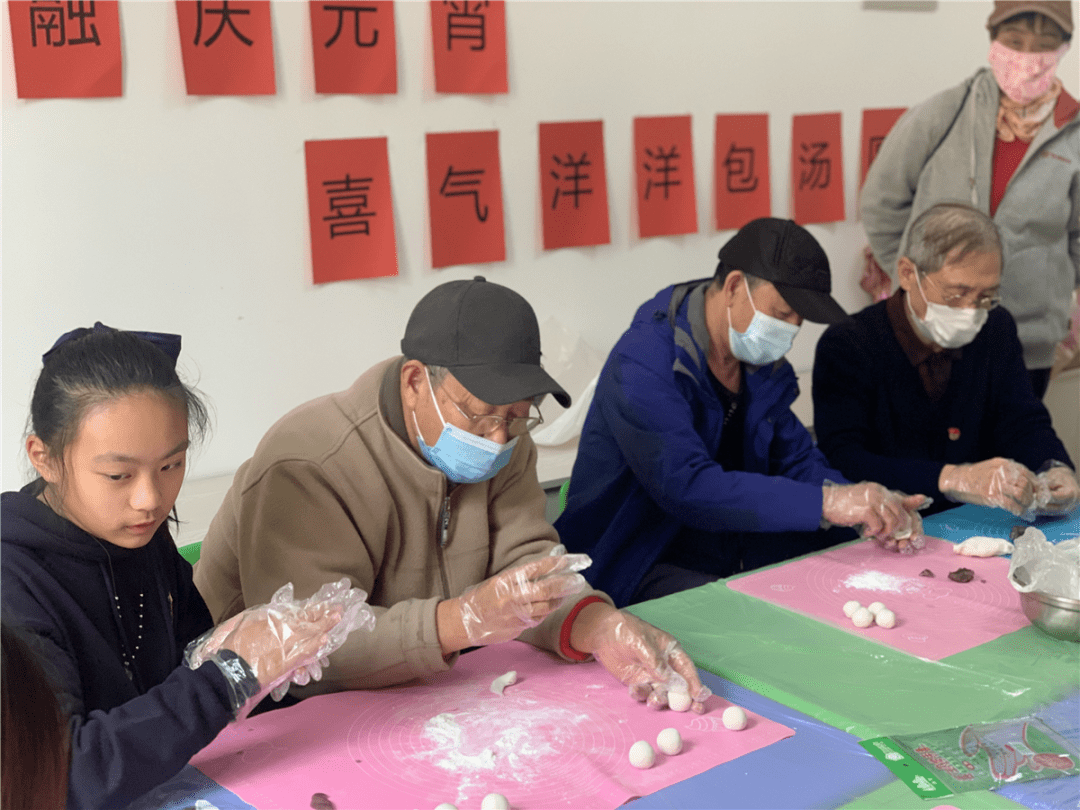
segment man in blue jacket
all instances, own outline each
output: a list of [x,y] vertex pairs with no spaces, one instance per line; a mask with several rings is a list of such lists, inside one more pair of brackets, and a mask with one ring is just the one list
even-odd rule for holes
[[864,534],[880,537],[895,548],[917,540],[921,525],[912,510],[923,502],[922,495],[904,498],[875,483],[851,484],[830,467],[790,408],[798,393],[794,371],[784,358],[804,318],[820,323],[836,323],[848,317],[830,295],[829,260],[813,236],[792,221],[764,217],[745,225],[720,251],[716,276],[667,287],[640,308],[603,367],[582,434],[565,510],[555,525],[564,544],[575,552],[588,552],[594,561],[585,576],[620,606],[650,599],[853,538],[851,531],[818,531],[829,526],[862,526]]

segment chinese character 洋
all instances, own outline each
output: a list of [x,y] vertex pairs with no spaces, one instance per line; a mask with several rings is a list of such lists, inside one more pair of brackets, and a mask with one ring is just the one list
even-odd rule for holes
[[490,208],[485,204],[482,211],[479,202],[479,186],[484,173],[483,169],[453,171],[452,166],[448,166],[447,173],[440,190],[440,194],[445,197],[464,196],[472,196],[474,204],[474,208],[477,218],[481,222],[485,222]]
[[677,160],[681,157],[677,152],[677,146],[673,145],[669,151],[665,152],[662,147],[657,147],[655,155],[649,148],[645,148],[646,155],[654,161],[659,161],[654,169],[648,162],[642,164],[648,172],[655,172],[661,176],[661,180],[655,181],[650,177],[647,182],[644,199],[648,200],[651,187],[662,187],[665,201],[669,198],[669,187],[681,185],[681,181],[671,179],[670,174],[678,171],[677,166],[673,166],[672,162]]
[[343,179],[326,181],[322,183],[329,197],[330,216],[323,217],[324,221],[330,221],[330,237],[360,234],[370,234],[370,217],[375,216],[376,212],[365,210],[369,206],[367,193],[371,188],[372,177],[352,178],[347,172]]
[[592,189],[582,187],[584,181],[588,180],[590,175],[581,171],[582,167],[592,165],[587,158],[587,153],[583,152],[580,158],[576,160],[571,154],[567,152],[565,164],[556,154],[552,156],[553,161],[569,173],[562,175],[552,169],[551,174],[558,182],[568,182],[573,186],[569,189],[556,188],[552,204],[552,210],[557,208],[560,193],[564,196],[572,196],[575,208],[579,208],[579,197],[583,194],[592,194]]
[[758,178],[755,173],[754,165],[755,157],[755,149],[748,147],[737,147],[733,141],[723,162],[727,170],[726,185],[727,191],[732,193],[753,192],[758,186]]
[[451,9],[447,18],[447,51],[452,50],[452,41],[458,39],[474,42],[469,49],[473,51],[480,51],[485,49],[485,25],[486,19],[480,9],[486,9],[489,5],[489,0],[475,0],[470,4],[469,0],[443,0],[443,4]]
[[210,4],[201,0],[197,0],[197,26],[194,42],[197,46],[200,42],[203,20],[203,15],[220,15],[220,21],[216,31],[205,40],[204,45],[209,48],[218,38],[227,24],[236,37],[247,46],[253,46],[253,41],[242,34],[231,19],[233,15],[247,15],[251,13],[250,9],[241,9],[229,8],[229,0],[222,0],[220,8],[203,8]]
[[358,6],[326,3],[321,7],[325,11],[337,12],[337,27],[332,37],[326,42],[324,47],[329,48],[339,37],[343,28],[345,13],[353,13],[354,42],[359,47],[373,47],[378,43],[379,32],[376,28],[373,32],[370,40],[366,41],[361,39],[361,15],[365,12],[375,13],[378,9],[372,6]]
[[829,142],[814,142],[810,144],[804,142],[799,145],[803,154],[798,158],[801,163],[808,168],[800,172],[799,189],[823,189],[828,187],[831,179],[831,159],[821,157],[829,147]]
[[[44,34],[43,45],[56,47],[89,43],[100,46],[100,41],[95,24],[87,22],[96,16],[95,2],[93,0],[76,2],[39,2],[35,0],[30,6],[31,39],[33,47],[37,47],[39,30]],[[79,27],[78,36],[68,37],[66,21],[77,22]]]

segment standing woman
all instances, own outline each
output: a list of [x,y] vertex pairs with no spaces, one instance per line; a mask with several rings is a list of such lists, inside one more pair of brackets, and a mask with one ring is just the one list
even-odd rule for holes
[[1071,1],[1017,2],[996,2],[986,25],[990,32],[989,67],[980,68],[970,79],[910,109],[890,131],[869,170],[862,193],[861,214],[874,256],[883,269],[895,277],[898,258],[910,224],[924,211],[938,202],[966,202],[989,215],[998,227],[1005,248],[1000,296],[1016,322],[1026,365],[1037,397],[1044,395],[1057,346],[1067,334],[1073,291],[1080,287],[1080,104],[1064,90],[1055,71],[1073,36],[1073,14]]
[[[208,422],[207,410],[196,394],[178,379],[175,369],[180,337],[119,331],[99,325],[65,334],[46,355],[32,398],[27,454],[40,477],[17,492],[5,492],[0,500],[3,617],[36,636],[47,668],[55,675],[61,711],[68,719],[69,774],[68,808],[120,808],[175,775],[247,705],[283,676],[313,660],[342,615],[337,610],[320,611],[308,621],[255,608],[234,625],[216,634],[209,660],[195,670],[183,665],[185,646],[212,627],[211,616],[192,582],[191,567],[179,556],[166,523],[183,481],[190,426],[196,438],[204,436]],[[290,633],[297,644],[282,645]]]

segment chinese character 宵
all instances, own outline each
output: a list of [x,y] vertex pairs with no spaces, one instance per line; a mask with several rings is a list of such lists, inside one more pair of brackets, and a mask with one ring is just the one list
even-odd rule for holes
[[466,0],[443,0],[444,5],[449,6],[447,34],[447,50],[452,50],[452,44],[455,39],[459,39],[472,42],[469,48],[474,51],[485,50],[485,27],[486,19],[480,9],[486,9],[489,5],[489,0],[475,0],[471,4]]

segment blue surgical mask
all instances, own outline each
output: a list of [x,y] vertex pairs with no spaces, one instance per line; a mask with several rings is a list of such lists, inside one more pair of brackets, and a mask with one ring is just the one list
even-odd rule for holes
[[738,360],[753,365],[767,365],[780,359],[791,349],[794,338],[799,330],[798,326],[776,318],[757,310],[754,305],[748,284],[744,274],[743,278],[754,314],[746,332],[737,332],[730,324],[730,305],[728,309],[729,328],[728,333],[731,352]]
[[414,410],[413,416],[417,431],[417,440],[423,456],[431,465],[439,469],[452,482],[464,484],[477,483],[492,478],[509,462],[518,437],[514,438],[504,445],[471,433],[446,422],[437,403],[429,374],[429,391],[443,427],[439,437],[433,446],[426,445],[419,428]]

